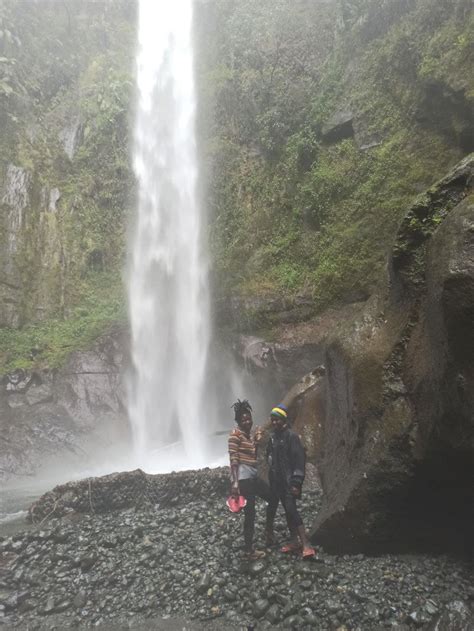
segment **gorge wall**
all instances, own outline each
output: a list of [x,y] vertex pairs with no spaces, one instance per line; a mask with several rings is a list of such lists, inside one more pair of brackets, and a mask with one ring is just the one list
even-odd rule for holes
[[121,276],[125,260],[124,236],[134,191],[129,152],[129,122],[133,81],[132,71],[135,40],[135,8],[132,2],[40,2],[6,2],[0,6],[0,372],[4,375],[0,389],[0,479],[5,480],[17,476],[31,476],[55,458],[91,462],[91,442],[87,434],[94,430],[98,444],[108,445],[107,432],[115,440],[126,429],[121,378],[125,346],[122,328],[126,311]]
[[211,242],[216,299],[221,299],[223,319],[229,318],[229,306],[238,303],[234,325],[248,331],[269,328],[280,322],[303,320],[332,306],[366,300],[382,283],[385,265],[399,224],[413,198],[442,176],[473,148],[472,57],[472,11],[467,1],[351,0],[336,2],[247,2],[206,3],[201,30],[207,35],[202,56],[202,104],[213,103],[205,111],[208,134],[203,140],[210,174]]
[[[0,9],[0,103],[0,319],[2,348],[0,355],[1,369],[23,365],[60,364],[71,350],[92,341],[104,328],[105,323],[121,318],[122,306],[121,271],[124,264],[124,234],[129,209],[133,200],[133,179],[131,175],[129,151],[129,120],[133,82],[134,5],[126,2],[111,3],[65,2],[18,3],[6,1]],[[24,328],[39,322],[45,323],[34,330]]]

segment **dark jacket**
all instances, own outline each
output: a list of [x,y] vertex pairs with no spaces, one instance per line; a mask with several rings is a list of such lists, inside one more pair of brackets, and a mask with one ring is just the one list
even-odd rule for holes
[[272,433],[268,442],[266,454],[269,467],[269,478],[272,485],[277,486],[281,489],[287,489],[292,486],[301,487],[304,480],[305,472],[305,452],[298,434],[289,429],[283,430],[285,431]]

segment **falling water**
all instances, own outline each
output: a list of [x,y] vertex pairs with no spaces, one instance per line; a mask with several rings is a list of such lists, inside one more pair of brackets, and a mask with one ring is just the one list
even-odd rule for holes
[[[129,414],[132,426],[136,459],[141,466],[150,469],[194,467],[205,464],[205,443],[201,426],[203,419],[203,395],[209,340],[209,298],[206,259],[203,252],[202,219],[197,196],[198,167],[196,154],[195,121],[196,100],[193,72],[192,21],[193,0],[175,0],[171,2],[139,0],[139,19],[137,65],[137,104],[134,141],[134,166],[139,188],[136,226],[132,237],[128,288],[134,372],[128,387]],[[171,450],[178,444],[180,450]],[[169,465],[163,464],[168,456]]]

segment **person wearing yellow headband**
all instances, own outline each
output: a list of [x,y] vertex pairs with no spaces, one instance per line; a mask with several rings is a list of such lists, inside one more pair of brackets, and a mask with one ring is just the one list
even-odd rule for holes
[[[272,432],[267,447],[267,459],[269,466],[269,477],[270,487],[275,496],[280,500],[284,508],[288,527],[290,532],[291,540],[281,548],[282,552],[301,552],[304,559],[314,557],[315,551],[310,543],[305,530],[302,519],[297,509],[296,500],[300,498],[305,474],[305,455],[303,446],[297,433],[288,428],[288,412],[285,406],[281,404],[272,409],[270,417]],[[276,506],[272,504],[273,508],[276,514]]]

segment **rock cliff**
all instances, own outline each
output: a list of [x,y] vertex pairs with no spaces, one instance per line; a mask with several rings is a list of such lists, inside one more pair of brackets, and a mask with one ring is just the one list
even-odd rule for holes
[[74,352],[61,369],[31,371],[17,370],[4,376],[0,389],[0,480],[5,481],[14,477],[25,479],[29,476],[34,476],[47,465],[51,468],[62,461],[76,462],[83,466],[93,464],[98,446],[105,450],[128,434],[124,401],[123,370],[123,349],[126,345],[122,331],[99,338],[90,350]]
[[[315,523],[314,540],[340,550],[435,546],[466,548],[470,546],[469,523],[469,499],[473,471],[474,427],[472,412],[473,364],[472,332],[474,296],[474,210],[472,193],[474,160],[471,155],[415,202],[401,223],[390,260],[386,293],[372,297],[356,314],[328,327],[318,339],[323,349],[325,372],[310,382],[308,390],[293,398],[292,410],[296,426],[306,438],[309,456],[317,464],[324,492],[324,503]],[[314,358],[315,364],[321,361],[321,350]]]

